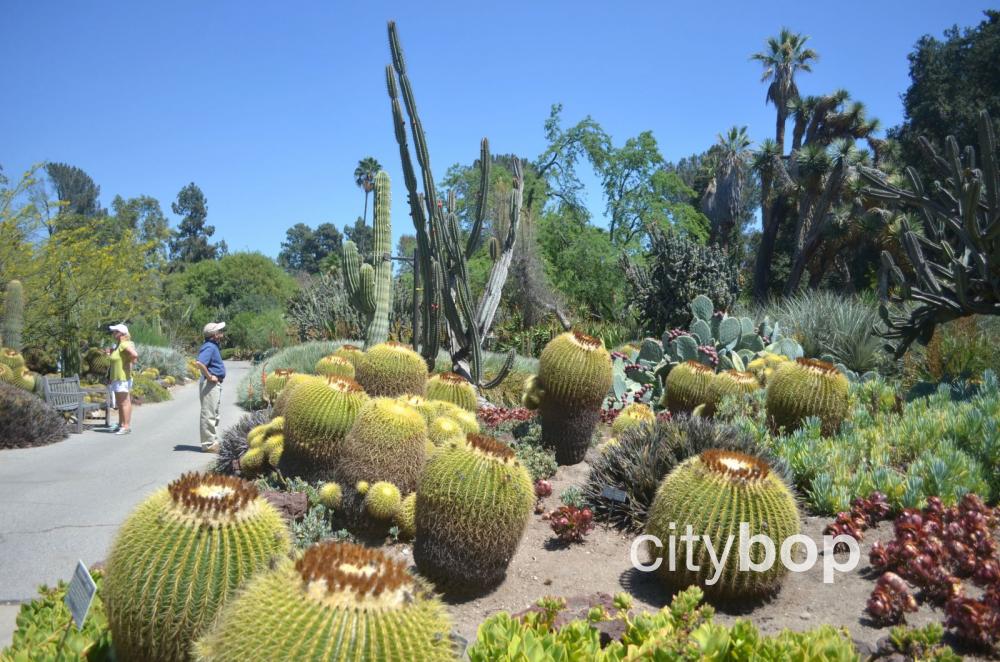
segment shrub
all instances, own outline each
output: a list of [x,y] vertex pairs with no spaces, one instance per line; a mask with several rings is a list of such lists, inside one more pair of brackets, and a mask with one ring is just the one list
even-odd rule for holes
[[514,430],[514,439],[511,445],[517,458],[529,473],[533,481],[548,478],[555,475],[558,467],[553,449],[543,447],[541,426],[536,421],[529,421]]
[[227,326],[227,342],[233,346],[255,356],[276,348],[280,348],[289,345],[289,339],[287,331],[287,325],[281,310],[276,307],[258,312],[245,311],[234,316]]
[[[95,569],[91,573],[97,587],[97,593],[90,607],[82,631],[73,626],[67,631],[66,627],[71,618],[65,600],[68,585],[61,581],[53,588],[42,585],[39,590],[39,597],[21,605],[16,620],[17,627],[10,646],[0,651],[0,659],[15,662],[23,660],[62,660],[66,662],[79,662],[111,659],[111,638],[102,598],[103,574]],[[64,632],[66,639],[62,641]]]
[[141,375],[137,375],[133,379],[131,394],[136,400],[137,404],[156,403],[171,400],[172,396],[169,391],[161,385],[152,377]]
[[[593,464],[588,478],[582,488],[583,496],[594,512],[596,518],[635,533],[643,529],[648,518],[648,509],[663,478],[685,459],[709,449],[726,449],[762,457],[780,473],[786,473],[786,466],[749,436],[730,426],[711,422],[704,419],[680,416],[672,420],[627,430],[616,444],[608,444]],[[621,503],[604,494],[606,486],[625,492],[626,501]]]
[[737,270],[725,253],[715,248],[698,244],[677,233],[650,226],[650,246],[643,258],[646,267],[626,262],[626,275],[633,292],[633,308],[641,318],[646,333],[658,336],[668,329],[685,326],[690,318],[689,303],[700,294],[710,298],[720,310],[729,310],[735,301],[739,291]]
[[921,381],[935,383],[960,379],[972,379],[981,377],[986,370],[1000,371],[1000,318],[985,316],[969,316],[939,325],[927,346],[913,345],[904,358],[904,379],[908,385]]
[[318,341],[305,343],[280,350],[253,368],[243,377],[238,385],[238,404],[246,410],[260,409],[266,405],[262,380],[262,375],[278,369],[289,369],[301,374],[312,374],[316,364],[321,358],[334,352],[340,345],[354,343],[361,345],[360,341],[348,341]]
[[155,368],[161,377],[168,376],[182,382],[188,378],[187,357],[173,348],[141,344],[137,344],[136,348],[139,356],[137,365],[134,369],[140,370],[150,368]]
[[65,439],[67,435],[66,422],[60,414],[43,400],[33,394],[11,385],[0,383],[0,448],[23,448],[47,445]]
[[303,282],[303,288],[288,301],[286,316],[300,341],[331,340],[337,338],[361,336],[363,328],[360,317],[348,299],[344,282],[339,274],[325,273]]

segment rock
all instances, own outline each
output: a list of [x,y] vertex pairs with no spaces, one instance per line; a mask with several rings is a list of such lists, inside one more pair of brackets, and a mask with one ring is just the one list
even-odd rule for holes
[[308,499],[305,492],[292,492],[264,491],[260,495],[274,506],[288,521],[296,521],[302,519],[305,515],[308,509]]
[[[613,615],[617,612],[613,602],[613,597],[606,593],[600,592],[593,594],[566,598],[566,608],[558,613],[553,625],[557,629],[574,620],[585,620],[590,609],[594,607],[602,607],[608,614]],[[601,645],[606,646],[612,641],[618,641],[624,633],[626,627],[623,621],[615,619],[592,624],[595,629],[600,633]],[[530,612],[541,613],[541,609],[534,605],[513,615],[514,618],[521,618]]]
[[856,649],[862,661],[863,660],[869,660],[876,657],[876,649],[868,643],[853,638],[852,642]]

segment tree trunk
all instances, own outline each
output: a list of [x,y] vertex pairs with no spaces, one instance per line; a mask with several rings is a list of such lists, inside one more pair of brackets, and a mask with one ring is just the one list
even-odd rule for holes
[[366,188],[365,193],[365,197],[363,217],[363,224],[366,224],[367,220],[367,205],[369,193],[369,192]]
[[784,155],[784,146],[787,112],[780,104],[777,109],[776,130],[776,137],[775,139],[778,146],[780,155]]

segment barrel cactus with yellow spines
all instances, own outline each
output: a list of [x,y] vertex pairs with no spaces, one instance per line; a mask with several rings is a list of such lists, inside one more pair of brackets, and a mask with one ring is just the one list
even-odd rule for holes
[[655,415],[652,409],[648,405],[641,403],[632,403],[623,408],[614,421],[612,425],[612,436],[617,438],[627,430],[646,424],[653,424],[655,421]]
[[725,396],[738,394],[747,395],[759,390],[761,387],[756,376],[751,372],[732,370],[728,370],[716,374],[710,382],[709,394],[705,412],[708,417],[714,415],[715,409]]
[[295,386],[284,408],[285,453],[291,462],[320,471],[332,469],[336,464],[340,448],[345,437],[352,427],[357,416],[369,399],[361,387],[349,378],[333,376],[323,379],[312,379]]
[[391,398],[372,398],[359,412],[353,425],[341,445],[335,469],[337,475],[345,484],[354,484],[361,480],[371,483],[387,481],[397,486],[402,492],[407,493],[414,490],[426,460],[427,427],[423,417],[415,408]]
[[325,376],[342,376],[354,379],[356,375],[355,367],[350,361],[343,357],[332,354],[318,360],[313,371],[318,375]]
[[322,505],[330,509],[336,509],[341,506],[343,495],[343,489],[339,483],[330,481],[323,483],[318,490],[319,499]]
[[203,662],[228,662],[234,660],[262,660],[295,662],[405,660],[440,662],[457,660],[450,638],[451,622],[445,606],[433,596],[422,581],[409,573],[405,563],[391,558],[380,551],[348,543],[323,542],[310,547],[298,561],[284,560],[273,570],[256,577],[239,596],[226,607],[216,625],[196,645],[196,655]]
[[456,593],[490,589],[501,582],[523,534],[534,505],[535,498],[531,478],[509,447],[494,438],[482,435],[469,435],[465,444],[454,442],[431,457],[416,490],[414,559],[420,573],[434,581],[439,589]]
[[208,628],[227,601],[251,578],[291,551],[289,535],[280,513],[258,494],[256,487],[235,477],[187,473],[146,499],[121,526],[108,558],[102,593],[117,659],[172,662],[190,659],[191,643]]
[[25,366],[25,362],[23,356],[16,350],[9,348],[3,348],[0,352],[0,362],[12,369],[12,373],[20,374],[20,372]]
[[408,394],[423,395],[428,377],[427,365],[422,357],[405,344],[389,341],[371,347],[358,362],[356,369],[358,381],[371,396],[393,397]]
[[303,373],[295,373],[290,375],[277,397],[273,402],[272,411],[277,416],[283,416],[285,410],[293,392],[299,386],[307,383],[322,384],[327,383],[327,378],[315,375],[310,375]]
[[[660,539],[662,548],[649,543],[650,558],[661,560],[656,573],[672,591],[693,585],[698,585],[709,599],[738,600],[759,598],[776,592],[789,569],[777,557],[783,541],[800,532],[800,520],[795,498],[781,477],[761,458],[730,450],[709,450],[688,459],[674,469],[661,483],[651,506],[645,533]],[[759,571],[740,570],[740,525],[748,525],[747,536],[766,534],[775,545],[775,559],[770,568]],[[687,560],[688,545],[678,542],[672,549],[668,542],[688,533],[687,526],[699,542],[691,546],[693,567],[700,566],[700,570],[690,570]],[[733,540],[718,577],[702,536],[709,536],[717,558],[722,557],[728,541]],[[749,548],[750,560],[756,564],[764,562],[765,546],[757,544]]]
[[402,501],[400,507],[395,516],[395,523],[399,530],[399,536],[405,539],[410,539],[414,538],[416,531],[415,521],[416,493],[414,492],[406,496]]
[[391,482],[385,481],[379,481],[372,484],[364,497],[363,506],[366,513],[374,519],[385,521],[393,519],[401,506],[402,498],[399,488]]
[[775,372],[767,386],[766,409],[768,418],[775,429],[783,428],[788,434],[798,428],[807,417],[816,416],[821,420],[823,435],[833,435],[849,413],[849,383],[846,377],[830,363],[814,359],[799,358],[784,365]]
[[464,378],[452,371],[433,375],[429,378],[426,388],[426,395],[429,400],[437,400],[450,402],[466,410],[475,413],[478,408],[478,400],[475,388]]
[[671,369],[665,383],[665,392],[661,402],[671,413],[692,413],[695,408],[708,402],[710,397],[710,389],[715,374],[713,369],[697,361],[689,360]]
[[344,359],[350,362],[357,370],[358,362],[363,359],[365,353],[363,349],[351,344],[344,344],[337,348],[331,355]]
[[264,380],[264,388],[266,399],[270,402],[275,402],[281,392],[295,371],[290,369],[277,369],[265,375]]
[[791,362],[791,359],[783,355],[770,352],[764,351],[746,365],[747,371],[752,372],[762,386],[766,386],[776,371],[781,367]]
[[454,440],[463,444],[467,433],[456,420],[447,416],[440,416],[432,420],[428,428],[428,437],[432,444],[437,448],[443,447]]
[[459,425],[465,434],[476,434],[480,432],[480,428],[476,415],[452,403],[439,400],[428,400],[417,397],[409,397],[402,401],[412,405],[421,413],[428,425],[432,424],[437,418],[444,417],[451,419]]
[[543,442],[556,449],[556,459],[559,464],[576,464],[584,459],[594,430],[600,418],[601,405],[612,384],[612,365],[610,356],[601,340],[576,331],[561,334],[550,341],[541,353],[537,378],[533,388],[542,392],[537,399],[541,416]]

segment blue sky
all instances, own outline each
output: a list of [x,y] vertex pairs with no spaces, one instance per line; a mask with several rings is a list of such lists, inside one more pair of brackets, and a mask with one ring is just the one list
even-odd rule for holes
[[[7,2],[0,12],[0,55],[4,68],[4,101],[0,105],[0,163],[11,177],[38,161],[64,161],[85,169],[101,187],[101,203],[108,207],[115,194],[156,196],[170,218],[170,203],[185,184],[195,181],[208,197],[209,220],[233,250],[256,250],[276,256],[286,229],[295,222],[349,224],[362,212],[363,196],[351,177],[359,158],[374,155],[394,181],[393,235],[411,231],[384,81],[384,66],[389,60],[385,22],[397,20],[437,179],[455,162],[472,163],[481,137],[488,135],[493,151],[535,158],[544,148],[543,124],[553,103],[562,102],[567,125],[591,114],[619,143],[643,130],[652,129],[667,160],[675,160],[710,146],[719,132],[734,124],[747,125],[755,142],[773,134],[774,108],[765,105],[759,65],[747,58],[784,25],[810,36],[809,45],[821,54],[813,72],[798,79],[803,94],[846,88],[888,127],[902,120],[901,94],[909,84],[906,56],[921,35],[979,23],[988,2],[842,2],[819,9],[802,2],[463,2],[195,2],[53,1]],[[588,203],[599,223],[604,203],[591,177]]]

